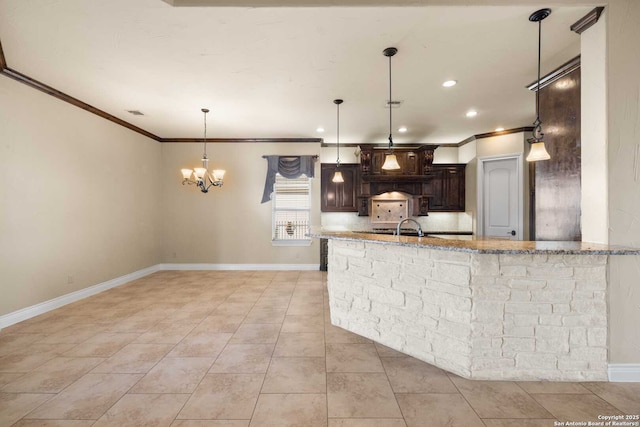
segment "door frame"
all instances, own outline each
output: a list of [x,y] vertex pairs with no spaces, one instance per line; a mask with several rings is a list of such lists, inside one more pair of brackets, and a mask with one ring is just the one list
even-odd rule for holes
[[483,156],[477,158],[478,165],[477,170],[477,213],[476,234],[479,236],[484,236],[484,215],[483,211],[484,205],[484,176],[485,162],[500,160],[516,159],[516,173],[518,181],[518,226],[520,233],[518,240],[524,240],[525,233],[524,226],[524,190],[523,167],[523,153],[514,153],[510,154],[491,156]]

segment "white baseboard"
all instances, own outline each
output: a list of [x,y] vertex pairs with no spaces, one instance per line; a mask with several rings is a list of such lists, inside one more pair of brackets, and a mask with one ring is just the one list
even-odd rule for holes
[[296,270],[319,270],[319,264],[208,264],[204,263],[200,264],[178,263],[172,264],[166,263],[168,264],[160,264],[160,270],[181,270],[185,271],[192,270],[262,270],[285,270],[289,271]]
[[264,270],[319,270],[319,264],[185,264],[175,263],[177,264],[158,264],[80,290],[0,316],[0,330],[4,328],[55,309],[129,282],[161,270],[181,270],[185,271],[192,270]]
[[0,316],[0,329],[28,319],[77,301],[140,278],[160,270],[160,265],[158,264],[98,284],[40,303]]
[[608,364],[608,374],[610,382],[640,382],[640,364]]

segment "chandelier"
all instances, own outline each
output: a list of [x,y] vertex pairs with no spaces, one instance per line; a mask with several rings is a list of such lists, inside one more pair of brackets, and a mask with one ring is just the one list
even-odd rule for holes
[[[200,109],[204,114],[204,151],[202,159],[202,167],[191,169],[181,169],[181,171],[183,178],[182,184],[192,185],[193,184],[197,185],[203,193],[207,193],[212,186],[219,187],[223,185],[223,179],[225,172],[225,170],[216,169],[209,172],[208,165],[209,160],[206,153],[207,141],[207,114],[209,110],[205,108]],[[193,174],[194,179],[190,179]]]

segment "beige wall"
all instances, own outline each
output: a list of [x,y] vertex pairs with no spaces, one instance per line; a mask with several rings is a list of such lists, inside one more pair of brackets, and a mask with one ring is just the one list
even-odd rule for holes
[[498,156],[512,154],[522,154],[525,150],[525,132],[518,132],[520,133],[515,133],[478,139],[477,142],[476,152],[478,157]]
[[157,264],[160,260],[161,147],[159,143],[0,75],[0,316],[105,281]]
[[[264,187],[267,166],[267,162],[261,155],[320,155],[320,144],[301,144],[279,143],[268,144],[240,143],[207,144],[211,167],[226,169],[225,182],[222,187],[210,189],[208,194],[203,194],[194,186],[182,186],[180,168],[199,166],[204,146],[200,143],[164,143],[162,147],[162,172],[163,204],[162,228],[163,244],[162,262],[168,263],[247,264],[319,264],[319,246],[317,240],[312,240],[312,245],[307,247],[275,247],[271,245],[271,202],[260,204]],[[316,178],[312,180],[312,212],[311,223],[316,226],[320,224],[320,163],[318,160],[315,172]]]
[[608,244],[608,198],[607,175],[607,101],[606,78],[606,10],[597,23],[581,34],[581,188],[581,222],[582,240],[588,242]]
[[[636,0],[616,0],[610,2],[606,17],[607,35],[608,144],[609,244],[640,246],[640,169],[639,149],[640,141],[638,133],[640,126],[640,56],[635,54],[640,37],[640,3]],[[640,291],[638,280],[640,273],[640,260],[636,257],[611,256],[609,292],[610,302],[609,310],[610,316],[610,363],[640,363]]]
[[454,147],[440,146],[434,152],[434,159],[433,164],[449,163],[459,163],[458,154],[458,148]]
[[474,140],[458,148],[458,158],[461,163],[466,163],[467,165],[465,169],[465,207],[466,213],[471,219],[471,231],[475,234],[477,234],[477,160],[476,156],[477,146],[477,141]]

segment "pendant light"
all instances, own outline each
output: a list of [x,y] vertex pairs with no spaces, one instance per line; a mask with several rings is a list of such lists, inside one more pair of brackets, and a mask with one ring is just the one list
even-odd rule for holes
[[392,91],[391,68],[391,58],[396,54],[398,50],[394,47],[389,47],[384,50],[383,53],[385,56],[389,58],[389,101],[388,105],[389,111],[389,153],[385,156],[385,160],[382,166],[382,170],[398,170],[401,168],[398,162],[395,154],[393,154],[392,125]]
[[339,134],[340,130],[340,115],[339,111],[340,105],[344,101],[341,99],[336,99],[332,102],[337,105],[337,149],[336,170],[332,178],[332,182],[337,183],[344,183],[344,179],[342,173],[339,169],[340,165],[340,156],[339,158],[340,150]]
[[[182,184],[192,185],[193,184],[197,185],[203,193],[207,193],[211,186],[219,187],[223,185],[223,181],[225,170],[213,170],[210,174],[208,170],[208,164],[209,160],[206,151],[207,139],[206,135],[207,127],[207,114],[209,110],[205,108],[201,109],[204,114],[204,151],[202,159],[202,168],[186,169],[181,169],[181,171],[183,178]],[[190,179],[193,173],[194,179]]]
[[538,62],[536,92],[536,119],[533,125],[533,138],[528,141],[531,143],[530,151],[526,158],[527,161],[538,161],[550,159],[550,156],[545,147],[543,139],[544,135],[542,131],[542,122],[540,121],[539,104],[540,80],[541,56],[541,22],[551,14],[551,9],[545,8],[537,11],[530,15],[529,20],[538,23]]

